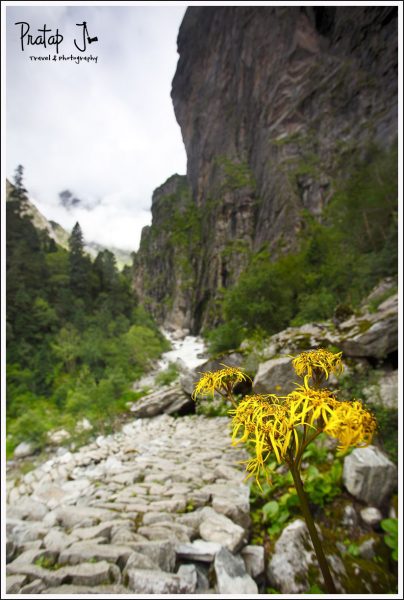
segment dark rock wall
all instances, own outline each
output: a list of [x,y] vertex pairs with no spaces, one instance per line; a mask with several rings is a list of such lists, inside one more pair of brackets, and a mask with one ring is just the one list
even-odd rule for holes
[[[216,321],[215,301],[223,288],[233,284],[247,263],[248,254],[266,245],[275,254],[293,249],[301,224],[302,209],[320,217],[338,182],[348,176],[353,156],[365,158],[372,144],[388,148],[397,136],[397,9],[393,7],[192,7],[187,10],[178,35],[179,62],[173,82],[172,95],[176,117],[180,125],[188,159],[187,176],[201,225],[198,253],[192,259],[194,274],[191,306],[184,311],[183,324],[197,330]],[[158,226],[157,205],[153,213],[152,229]],[[163,245],[160,249],[162,261],[168,261]],[[161,319],[161,310],[157,307],[154,313]]]

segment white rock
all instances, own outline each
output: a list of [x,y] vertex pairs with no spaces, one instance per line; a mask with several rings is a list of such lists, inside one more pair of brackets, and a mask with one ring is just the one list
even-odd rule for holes
[[214,563],[214,568],[216,576],[218,594],[258,594],[258,589],[256,584],[246,570],[243,559],[239,556],[235,556],[223,547],[216,555]]
[[130,569],[128,572],[128,588],[137,594],[191,594],[195,592],[196,584],[190,581],[188,575],[186,578],[181,576],[156,570]]
[[36,501],[29,497],[21,497],[18,502],[11,506],[7,513],[9,516],[13,516],[24,520],[26,519],[30,521],[41,521],[47,513],[49,509],[41,502]]
[[206,507],[201,510],[202,516],[202,521],[199,529],[200,537],[206,541],[216,542],[227,548],[232,552],[236,552],[242,545],[246,537],[244,529],[223,515],[218,513],[209,507]]
[[343,482],[347,490],[355,497],[373,506],[380,507],[387,500],[397,484],[397,468],[379,449],[374,446],[370,446],[365,448],[357,448],[349,455],[344,459],[343,476]]
[[21,588],[26,582],[29,578],[25,575],[10,575],[7,577],[6,586],[6,593],[9,594],[15,594],[19,592]]
[[285,528],[275,545],[275,550],[269,561],[267,571],[267,576],[271,584],[275,589],[279,589],[282,594],[298,594],[307,592],[309,587],[308,580],[308,572],[309,568],[316,560],[306,524],[302,520],[297,519]]
[[377,527],[383,518],[383,516],[379,509],[375,507],[366,507],[360,511],[360,515],[364,523],[373,527]]
[[198,576],[196,567],[192,564],[185,565],[181,565],[178,570],[177,575],[182,579],[188,582],[190,589],[194,591],[189,593],[194,593],[196,590],[198,582]]
[[206,541],[198,538],[191,543],[176,545],[176,553],[179,558],[184,558],[188,560],[194,560],[202,562],[213,562],[216,555],[222,547],[219,543]]
[[100,544],[96,543],[97,538],[90,541],[84,541],[75,543],[62,551],[58,559],[59,563],[64,564],[76,565],[82,562],[94,559],[100,561],[104,560],[108,562],[117,563],[123,568],[125,565],[127,560],[133,551],[132,548],[110,544]]
[[120,583],[121,575],[118,567],[105,561],[100,561],[91,563],[85,562],[78,564],[73,567],[64,567],[59,570],[65,581],[67,579],[73,584],[79,585],[94,586],[100,585],[106,581],[112,581],[116,583]]
[[15,448],[14,453],[14,458],[23,458],[32,455],[35,451],[35,447],[32,443],[28,442],[22,442]]
[[176,563],[175,544],[172,540],[166,540],[164,541],[156,542],[152,541],[135,543],[131,545],[132,550],[141,553],[149,558],[164,571],[169,572],[173,572]]
[[60,429],[52,432],[48,432],[48,438],[51,443],[57,445],[70,438],[71,436],[69,432],[64,429]]
[[74,535],[67,535],[64,531],[57,529],[51,529],[48,534],[44,537],[43,542],[47,549],[55,551],[59,553],[72,544],[78,541],[78,538]]
[[264,574],[265,567],[264,556],[264,547],[256,545],[246,545],[241,551],[241,555],[244,561],[247,573],[254,579],[256,579]]
[[87,418],[83,418],[77,423],[76,427],[76,431],[79,433],[83,431],[88,431],[92,429],[93,429],[93,427],[90,422]]
[[46,584],[40,579],[35,579],[29,583],[25,585],[21,588],[19,593],[22,594],[41,594],[46,588]]

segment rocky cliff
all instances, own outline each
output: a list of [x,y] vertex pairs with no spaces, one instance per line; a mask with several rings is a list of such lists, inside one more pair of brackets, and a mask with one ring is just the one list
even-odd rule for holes
[[[200,224],[198,252],[188,243],[188,250],[182,249],[183,258],[192,268],[192,290],[181,291],[185,281],[167,245],[167,235],[157,231],[166,209],[159,200],[164,189],[158,189],[153,204],[153,224],[144,232],[137,262],[142,268],[136,270],[136,288],[141,297],[148,297],[157,318],[196,330],[216,322],[215,305],[221,289],[233,284],[246,264],[249,252],[268,246],[274,255],[294,248],[305,210],[318,217],[338,186],[350,173],[350,167],[357,158],[366,159],[372,147],[388,148],[394,143],[397,133],[397,9],[392,7],[193,7],[187,10],[178,35],[179,62],[173,82],[172,95],[176,116],[181,128],[188,159],[187,176],[192,195],[193,211]],[[147,282],[162,272],[168,286]],[[180,192],[177,203],[181,212],[182,196]],[[161,307],[161,292],[164,288],[164,303]],[[147,252],[151,245],[154,258]],[[142,281],[147,263],[147,277]],[[194,254],[186,254],[191,246]]]

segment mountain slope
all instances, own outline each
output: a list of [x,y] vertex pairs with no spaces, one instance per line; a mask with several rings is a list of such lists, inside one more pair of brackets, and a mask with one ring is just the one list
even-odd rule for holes
[[[32,199],[25,197],[23,200],[23,213],[30,216],[34,225],[37,229],[46,231],[50,238],[54,240],[58,245],[66,249],[70,248],[68,242],[70,235],[62,226],[54,221],[47,219],[39,210]],[[111,251],[115,256],[118,268],[121,269],[126,265],[130,265],[132,261],[131,252],[113,247],[107,248],[100,244],[93,242],[85,243],[85,249],[92,257],[96,257],[99,252],[107,249]],[[6,199],[9,200],[12,191],[14,187],[7,179],[6,184]]]

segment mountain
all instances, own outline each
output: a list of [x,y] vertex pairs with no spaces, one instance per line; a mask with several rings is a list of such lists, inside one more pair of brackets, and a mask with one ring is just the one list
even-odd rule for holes
[[[160,320],[166,324],[198,331],[219,321],[217,303],[224,291],[234,285],[254,254],[267,247],[273,259],[296,249],[308,215],[321,223],[325,208],[350,178],[355,178],[358,163],[372,164],[375,149],[386,153],[397,141],[397,7],[339,7],[192,7],[187,9],[178,34],[179,59],[172,87],[172,99],[187,153],[187,179],[171,178],[155,192],[152,205],[153,221],[151,227],[145,228],[135,262],[135,285],[138,295]],[[181,218],[185,229],[180,232]]]
[[[39,210],[32,199],[25,197],[23,201],[23,213],[30,216],[34,225],[37,229],[46,231],[50,238],[54,239],[57,244],[66,249],[69,248],[68,242],[70,235],[62,226],[54,221],[47,219]],[[117,266],[120,270],[126,265],[130,265],[132,262],[131,252],[113,247],[107,248],[95,242],[85,243],[85,249],[92,257],[96,257],[99,252],[108,249],[115,255]],[[6,179],[6,198],[8,201],[14,186]]]
[[103,251],[108,250],[113,253],[116,259],[116,262],[118,269],[122,269],[124,266],[128,266],[132,264],[132,252],[111,246],[106,247],[96,242],[89,242],[85,244],[85,248],[91,255],[95,257],[98,253]]
[[[68,250],[68,239],[70,234],[61,226],[56,222],[48,220],[39,210],[33,201],[26,196],[22,201],[23,207],[22,213],[30,216],[35,227],[38,229],[46,231],[50,238],[54,240],[59,245]],[[14,188],[13,184],[6,179],[6,200],[8,201]]]

